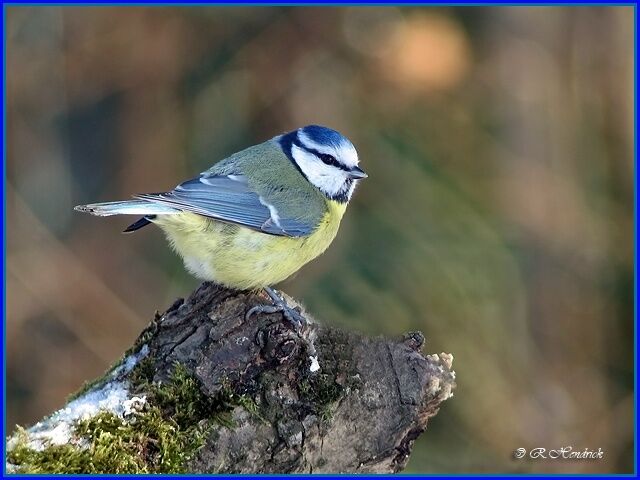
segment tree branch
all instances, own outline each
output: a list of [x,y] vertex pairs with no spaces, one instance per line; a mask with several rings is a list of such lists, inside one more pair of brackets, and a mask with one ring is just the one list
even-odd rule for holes
[[19,430],[8,440],[8,466],[15,472],[231,472],[235,473],[396,472],[405,468],[413,443],[455,387],[450,355],[422,355],[422,334],[413,332],[400,339],[371,338],[314,323],[306,312],[302,314],[311,321],[300,334],[293,331],[279,313],[257,315],[245,321],[245,314],[251,307],[268,302],[257,294],[233,291],[205,282],[185,301],[180,300],[151,322],[119,364],[78,394],[63,409],[27,430]]

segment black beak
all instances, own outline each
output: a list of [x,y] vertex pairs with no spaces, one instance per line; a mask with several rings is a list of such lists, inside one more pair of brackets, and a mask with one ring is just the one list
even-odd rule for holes
[[360,179],[367,178],[368,176],[363,170],[356,166],[347,172],[349,177],[353,179]]

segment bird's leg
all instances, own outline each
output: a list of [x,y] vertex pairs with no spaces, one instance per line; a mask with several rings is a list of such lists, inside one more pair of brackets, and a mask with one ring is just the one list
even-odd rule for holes
[[245,316],[246,319],[257,313],[264,313],[269,314],[279,312],[281,312],[286,320],[292,325],[297,332],[300,332],[306,323],[306,321],[298,309],[288,306],[283,297],[270,287],[264,287],[264,290],[273,302],[273,305],[259,305],[255,306],[248,311]]

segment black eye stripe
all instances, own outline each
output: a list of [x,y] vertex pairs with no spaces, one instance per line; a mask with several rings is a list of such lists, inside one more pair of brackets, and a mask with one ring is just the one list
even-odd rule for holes
[[327,165],[333,166],[339,169],[344,171],[348,171],[349,169],[338,161],[335,157],[329,154],[325,154],[304,145],[296,139],[292,143],[298,147],[308,152],[313,154],[317,157],[324,163]]
[[334,166],[341,169],[343,168],[341,164],[338,162],[334,156],[327,154],[325,154],[317,153],[317,155],[323,162],[324,163],[328,165]]

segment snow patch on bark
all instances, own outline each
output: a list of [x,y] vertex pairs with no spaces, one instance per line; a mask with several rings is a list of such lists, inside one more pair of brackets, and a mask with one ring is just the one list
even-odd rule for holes
[[[149,351],[148,345],[144,345],[137,354],[129,355],[110,375],[113,380],[103,385],[89,390],[70,402],[64,407],[38,423],[26,430],[28,437],[27,446],[35,450],[42,451],[49,445],[73,444],[83,447],[81,440],[74,437],[74,431],[76,422],[94,417],[101,412],[110,412],[122,418],[128,417],[142,410],[147,398],[135,396],[130,399],[129,383],[121,377],[130,373],[139,361],[148,355]],[[7,442],[7,451],[12,450],[20,440],[19,435],[15,435]]]

